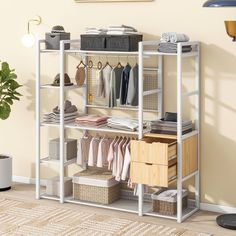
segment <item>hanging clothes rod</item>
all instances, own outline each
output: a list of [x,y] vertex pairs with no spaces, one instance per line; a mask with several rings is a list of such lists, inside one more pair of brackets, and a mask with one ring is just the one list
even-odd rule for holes
[[[138,58],[138,52],[116,52],[100,51],[95,52],[95,51],[90,52],[86,52],[74,50],[69,49],[71,50],[65,50],[65,52],[69,52],[86,56],[91,57],[113,57],[118,58],[116,57],[131,58]],[[143,55],[144,58],[148,58],[151,56],[147,55]]]
[[[144,69],[144,71],[149,71],[158,72],[159,70],[159,68],[153,68],[155,67],[151,68],[147,67],[142,69]],[[98,69],[98,67],[96,66],[91,67],[93,68],[89,68],[92,69]],[[117,65],[113,66],[112,64],[112,67],[115,67]]]

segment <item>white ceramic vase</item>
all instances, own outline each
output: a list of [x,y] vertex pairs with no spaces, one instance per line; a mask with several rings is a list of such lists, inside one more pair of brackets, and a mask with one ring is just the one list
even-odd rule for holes
[[4,155],[0,155],[0,191],[5,191],[11,189],[12,179],[12,158],[8,156]]

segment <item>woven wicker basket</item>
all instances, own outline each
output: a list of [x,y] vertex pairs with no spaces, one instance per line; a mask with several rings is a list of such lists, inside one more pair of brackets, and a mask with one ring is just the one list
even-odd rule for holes
[[[154,200],[153,198],[153,212],[157,212],[161,214],[170,215],[176,215],[177,213],[177,201],[172,202],[160,200]],[[188,198],[187,194],[184,194],[182,198],[182,209],[183,209],[187,208],[188,202]]]
[[[87,171],[86,175],[85,172],[76,174],[73,179],[73,191],[74,199],[93,202],[97,203],[106,204],[110,204],[115,201],[119,199],[120,199],[120,185],[118,182],[114,184],[114,178],[110,173],[92,172]],[[104,182],[108,184],[105,186],[103,185]],[[88,184],[83,184],[83,182],[86,183],[90,183]],[[79,181],[78,177],[80,177]]]

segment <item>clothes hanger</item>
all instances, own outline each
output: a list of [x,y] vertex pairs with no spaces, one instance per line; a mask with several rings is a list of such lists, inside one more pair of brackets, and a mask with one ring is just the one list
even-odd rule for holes
[[93,67],[93,61],[91,60],[89,60],[88,65],[88,66],[91,70]]
[[127,65],[130,65],[129,61],[129,57],[127,55]]
[[117,66],[115,67],[121,68],[122,66],[121,62],[120,64],[120,59],[118,55],[118,59]]
[[118,68],[122,68],[122,65],[119,61],[117,65]]
[[100,71],[102,69],[103,65],[101,61],[99,60],[97,64],[97,67]]
[[79,68],[81,64],[85,67],[86,67],[86,66],[83,61],[82,58],[80,62],[77,66],[77,68]]
[[99,134],[97,132],[94,137],[95,139],[99,140],[100,138]]
[[107,67],[105,66],[110,66],[112,69],[112,67],[109,63],[107,56],[106,57],[106,63],[104,67],[103,68]]
[[108,60],[103,68],[107,67],[105,66],[110,66],[111,68],[113,67],[109,64]]
[[83,133],[82,139],[83,138],[88,138],[89,136],[88,130],[84,130]]

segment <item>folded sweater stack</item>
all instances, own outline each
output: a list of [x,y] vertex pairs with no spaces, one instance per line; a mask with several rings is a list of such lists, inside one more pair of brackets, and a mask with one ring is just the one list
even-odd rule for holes
[[[66,100],[65,102],[64,109],[64,121],[65,123],[69,123],[74,122],[75,118],[78,117],[77,107],[70,102],[71,101]],[[58,106],[56,106],[53,110],[52,112],[44,114],[43,119],[44,122],[48,123],[52,123],[59,124],[60,122],[60,110]]]
[[139,125],[137,120],[130,119],[128,118],[110,118],[106,121],[108,122],[107,125],[108,127],[117,129],[126,130],[136,131],[138,129],[138,125]]
[[94,115],[87,115],[85,116],[79,117],[75,119],[75,122],[80,125],[88,126],[93,127],[99,127],[104,126],[107,122],[108,117],[104,116]]
[[122,25],[111,25],[106,28],[99,29],[91,27],[87,28],[86,29],[85,33],[87,34],[91,34],[98,35],[100,34],[105,35],[103,34],[112,35],[124,35],[135,34],[139,34],[136,29],[130,26]]
[[[177,122],[168,121],[164,121],[162,118],[161,120],[151,121],[151,133],[168,134],[172,135],[176,135],[177,133]],[[190,120],[186,120],[188,121],[182,121],[182,134],[185,134],[192,131],[192,121]]]
[[130,26],[122,25],[110,25],[107,29],[107,34],[110,35],[118,35],[133,34],[138,34],[137,30],[134,28]]
[[[180,34],[173,32],[170,32],[162,34],[162,36],[160,40],[161,42],[159,45],[158,51],[160,52],[167,53],[177,53],[177,44],[180,42],[187,42],[189,41],[189,37],[188,36],[184,34]],[[193,48],[189,45],[187,45],[182,47],[182,51],[183,53],[188,52],[190,52],[192,49]]]

